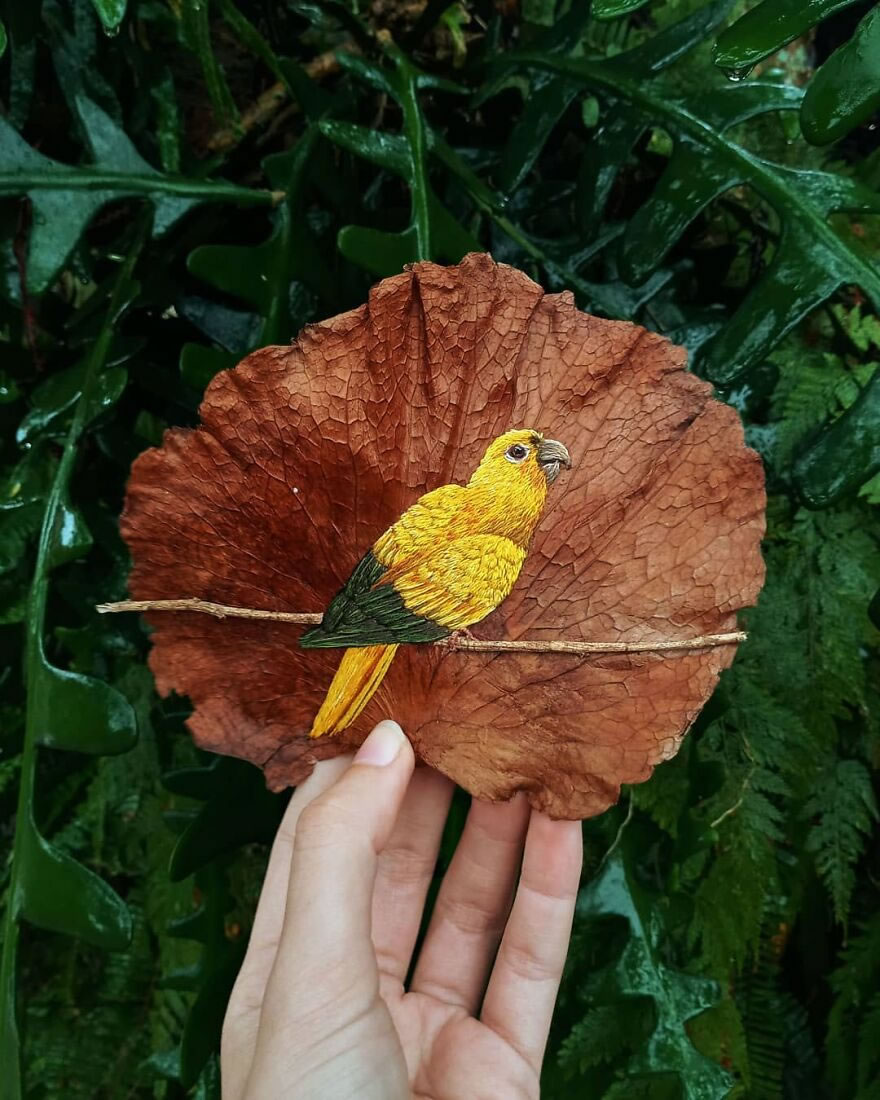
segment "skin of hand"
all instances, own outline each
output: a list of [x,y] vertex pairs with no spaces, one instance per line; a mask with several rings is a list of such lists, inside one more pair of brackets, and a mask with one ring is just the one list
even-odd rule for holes
[[409,985],[405,986],[453,788],[449,780],[429,768],[415,768],[412,748],[396,722],[380,722],[354,757],[322,762],[293,795],[274,843],[245,959],[228,1006],[220,1049],[223,1100],[348,1100],[401,1100],[413,1097],[435,1100],[518,1100],[538,1097],[541,1064],[568,945],[581,867],[581,830],[578,822],[553,821],[529,808],[522,794],[504,805],[473,801],[463,833],[445,877]]

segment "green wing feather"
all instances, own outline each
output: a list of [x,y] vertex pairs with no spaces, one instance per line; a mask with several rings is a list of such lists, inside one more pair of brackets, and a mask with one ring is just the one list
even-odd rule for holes
[[432,620],[409,610],[392,584],[378,584],[387,570],[369,551],[357,565],[345,586],[332,600],[320,624],[303,634],[299,644],[304,648],[358,647],[382,644],[431,642],[449,636],[450,631]]

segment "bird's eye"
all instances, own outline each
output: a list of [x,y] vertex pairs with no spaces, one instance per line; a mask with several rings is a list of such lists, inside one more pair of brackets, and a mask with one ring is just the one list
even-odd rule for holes
[[512,463],[520,463],[526,458],[529,452],[527,448],[521,444],[513,444],[507,449],[505,457]]

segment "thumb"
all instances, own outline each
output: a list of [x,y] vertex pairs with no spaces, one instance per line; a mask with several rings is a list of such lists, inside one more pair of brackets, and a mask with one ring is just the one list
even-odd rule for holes
[[390,836],[413,771],[415,754],[397,722],[381,721],[364,741],[350,767],[339,780],[304,809],[296,826],[285,916],[276,969],[290,966],[302,973],[304,947],[324,966],[338,958],[354,962],[354,955],[363,953],[362,961],[373,960],[370,931],[372,898],[378,856]]

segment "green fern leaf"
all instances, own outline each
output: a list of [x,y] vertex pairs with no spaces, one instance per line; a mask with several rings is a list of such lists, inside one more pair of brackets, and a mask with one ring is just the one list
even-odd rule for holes
[[878,815],[870,774],[864,764],[857,760],[843,759],[834,762],[828,769],[811,798],[806,803],[804,813],[807,818],[817,818],[807,838],[807,850],[815,855],[817,869],[832,896],[836,918],[841,922],[845,921],[855,880],[854,866],[864,849]]

